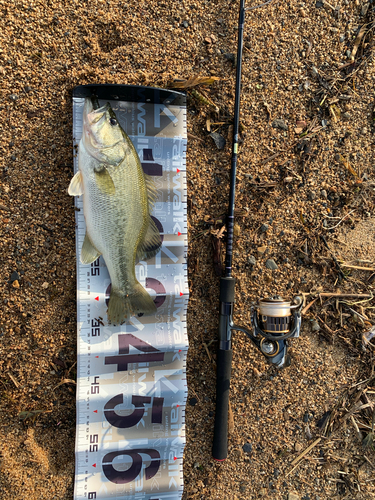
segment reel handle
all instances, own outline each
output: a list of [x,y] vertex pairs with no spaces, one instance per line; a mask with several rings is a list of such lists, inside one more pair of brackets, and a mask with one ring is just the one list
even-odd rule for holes
[[214,459],[221,462],[227,458],[228,450],[228,423],[229,397],[231,373],[232,355],[232,349],[226,350],[219,349],[217,355],[217,371],[216,394],[216,407],[214,431],[213,447],[212,454]]

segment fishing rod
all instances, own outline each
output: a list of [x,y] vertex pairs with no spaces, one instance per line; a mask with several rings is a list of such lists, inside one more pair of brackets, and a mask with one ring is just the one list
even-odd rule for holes
[[251,320],[252,330],[233,324],[233,313],[235,297],[235,279],[232,274],[233,241],[236,177],[239,135],[240,101],[243,40],[243,36],[245,17],[245,12],[269,5],[274,0],[269,0],[261,5],[245,8],[245,0],[240,0],[235,96],[230,188],[229,204],[227,218],[227,238],[225,262],[225,276],[220,279],[219,343],[217,357],[216,407],[212,455],[215,460],[222,461],[227,458],[228,448],[228,422],[229,398],[232,358],[232,331],[240,331],[246,334],[269,362],[278,368],[290,365],[290,358],[287,352],[287,340],[293,337],[298,338],[301,324],[301,311],[303,300],[299,297],[294,298],[294,305],[278,296],[260,300],[258,305],[252,308]]

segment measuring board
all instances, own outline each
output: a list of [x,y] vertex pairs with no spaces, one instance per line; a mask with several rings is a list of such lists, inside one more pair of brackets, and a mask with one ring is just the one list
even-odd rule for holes
[[186,328],[186,314],[188,299],[187,266],[186,262],[187,246],[186,144],[186,98],[182,93],[153,88],[116,85],[87,85],[74,88],[73,95],[74,170],[78,170],[78,145],[82,132],[82,118],[85,96],[97,95],[100,105],[110,102],[120,124],[132,141],[138,153],[145,173],[153,176],[158,195],[152,214],[162,238],[162,249],[154,258],[136,264],[136,277],[152,296],[158,311],[152,316],[136,316],[120,326],[108,325],[107,312],[110,291],[110,279],[104,260],[100,257],[90,265],[80,264],[80,253],[86,230],[81,196],[76,198],[77,298],[77,321],[78,345],[76,459],[74,499],[140,499],[145,500],[180,499],[183,491],[182,464],[185,443],[186,359],[188,344]]

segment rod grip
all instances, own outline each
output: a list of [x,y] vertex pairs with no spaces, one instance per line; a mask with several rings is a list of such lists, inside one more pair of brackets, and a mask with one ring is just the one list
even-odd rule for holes
[[230,380],[231,376],[232,350],[224,350],[218,349],[217,366],[216,399],[216,409],[214,431],[213,448],[212,453],[215,460],[221,461],[227,459],[228,445],[228,422],[229,400]]

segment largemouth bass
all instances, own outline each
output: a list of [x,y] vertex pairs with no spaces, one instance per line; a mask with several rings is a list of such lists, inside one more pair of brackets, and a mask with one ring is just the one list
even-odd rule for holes
[[160,233],[149,214],[157,196],[153,181],[150,177],[144,174],[138,155],[130,139],[120,125],[109,103],[101,107],[94,98],[86,98],[83,113],[83,131],[79,146],[78,171],[70,182],[68,193],[73,196],[83,195],[83,207],[86,226],[86,233],[80,256],[81,264],[91,264],[102,254],[111,277],[111,290],[108,308],[108,320],[113,323],[120,324],[133,315],[141,313],[148,315],[156,312],[156,307],[151,297],[137,280],[135,274],[135,261],[149,258],[157,253],[161,245]]

